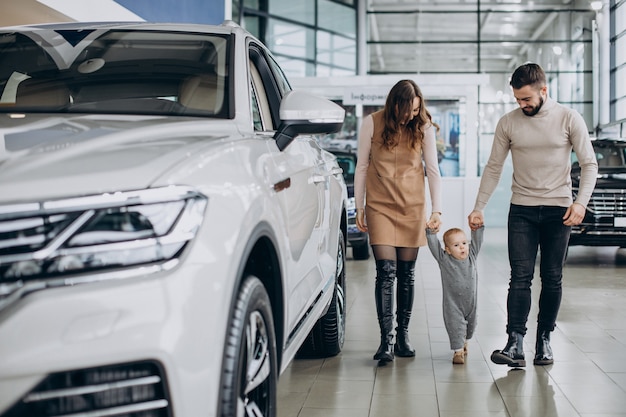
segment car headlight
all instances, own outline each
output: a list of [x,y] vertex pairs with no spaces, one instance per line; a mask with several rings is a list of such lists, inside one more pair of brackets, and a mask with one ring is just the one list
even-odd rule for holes
[[188,187],[173,186],[154,189],[115,193],[30,204],[23,204],[0,207],[0,297],[11,291],[10,284],[22,283],[31,281],[83,276],[87,271],[91,275],[168,262],[180,256],[184,248],[194,237],[202,221],[208,198]]

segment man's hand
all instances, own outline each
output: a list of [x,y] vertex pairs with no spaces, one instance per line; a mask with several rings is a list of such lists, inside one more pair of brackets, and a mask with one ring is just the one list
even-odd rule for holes
[[579,225],[583,220],[586,213],[586,208],[578,203],[574,203],[569,207],[568,207],[566,212],[563,218],[563,224],[567,226],[572,226]]
[[484,225],[484,219],[483,214],[481,211],[475,210],[469,214],[468,219],[468,224],[471,230],[473,231],[478,229]]

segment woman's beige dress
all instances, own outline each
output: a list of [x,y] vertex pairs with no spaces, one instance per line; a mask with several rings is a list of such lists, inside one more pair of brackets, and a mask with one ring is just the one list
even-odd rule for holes
[[408,134],[403,134],[397,146],[389,150],[383,146],[382,135],[384,124],[382,110],[372,114],[374,124],[369,163],[366,179],[366,197],[365,212],[371,245],[387,245],[395,247],[418,247],[426,245],[425,177],[422,159],[422,149],[419,141],[415,148],[409,148],[409,138]]

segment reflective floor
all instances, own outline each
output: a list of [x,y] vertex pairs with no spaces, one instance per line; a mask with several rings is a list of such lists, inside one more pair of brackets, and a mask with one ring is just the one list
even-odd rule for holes
[[378,367],[372,356],[378,345],[379,337],[373,294],[375,270],[373,257],[366,261],[347,260],[348,318],[344,351],[336,357],[317,360],[295,360],[281,377],[279,384],[278,403],[279,417],[379,417],[399,416],[446,417],[626,417],[626,249],[575,247],[570,248],[564,275],[564,294],[557,327],[552,336],[555,364],[543,367],[533,365],[539,279],[537,274],[533,288],[533,304],[524,346],[527,362],[526,368],[514,369],[491,363],[489,357],[493,349],[502,349],[506,343],[505,310],[509,271],[506,249],[506,231],[502,229],[487,229],[479,260],[478,328],[475,336],[469,343],[469,353],[465,365],[453,365],[441,309],[441,284],[437,265],[426,247],[420,250],[416,270],[416,293],[410,336],[417,353],[415,358],[399,358],[385,367]]

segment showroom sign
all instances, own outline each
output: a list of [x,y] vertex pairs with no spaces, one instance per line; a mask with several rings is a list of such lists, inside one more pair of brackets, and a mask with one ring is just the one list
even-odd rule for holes
[[363,88],[355,87],[353,88],[348,88],[344,89],[343,102],[344,105],[354,105],[358,104],[367,105],[384,105],[389,89],[388,87],[375,87]]

